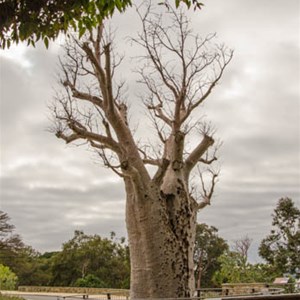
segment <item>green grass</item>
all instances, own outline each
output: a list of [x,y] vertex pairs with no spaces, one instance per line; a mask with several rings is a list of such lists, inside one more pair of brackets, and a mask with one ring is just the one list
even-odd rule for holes
[[0,300],[24,300],[24,298],[13,296],[5,295],[1,295],[0,293]]

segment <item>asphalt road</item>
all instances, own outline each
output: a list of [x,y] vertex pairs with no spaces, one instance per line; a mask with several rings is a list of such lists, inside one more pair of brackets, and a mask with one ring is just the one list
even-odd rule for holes
[[[37,295],[39,296],[31,295],[19,295],[23,298],[27,300],[62,300],[59,297],[55,296],[43,296]],[[79,298],[75,298],[71,299],[70,297],[70,300],[71,300],[77,299],[76,300]]]

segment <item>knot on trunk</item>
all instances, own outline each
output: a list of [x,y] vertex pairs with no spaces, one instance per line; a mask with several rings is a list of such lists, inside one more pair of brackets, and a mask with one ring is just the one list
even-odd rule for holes
[[126,171],[127,169],[128,171],[129,164],[127,160],[125,160],[121,162],[121,168]]
[[183,132],[179,131],[178,130],[175,134],[175,142],[178,143],[182,143],[185,137],[185,134]]
[[172,168],[174,171],[178,171],[182,169],[183,167],[183,161],[179,160],[174,160],[172,163]]

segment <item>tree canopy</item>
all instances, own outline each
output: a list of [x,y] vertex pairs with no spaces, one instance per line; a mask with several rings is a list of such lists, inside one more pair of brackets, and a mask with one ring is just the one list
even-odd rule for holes
[[195,276],[196,274],[196,283],[197,289],[205,287],[212,287],[213,283],[212,281],[214,273],[220,269],[221,265],[218,259],[224,252],[229,249],[227,242],[223,238],[218,235],[218,230],[216,227],[208,225],[203,223],[204,224],[197,224],[196,231],[195,247],[194,258],[196,269]]
[[279,200],[272,216],[273,218],[272,224],[273,228],[268,236],[262,240],[259,249],[259,254],[270,264],[274,267],[274,271],[281,275],[284,273],[295,273],[296,268],[300,266],[300,210],[295,205],[291,198],[286,197]]
[[224,283],[242,283],[265,282],[271,282],[275,276],[270,273],[270,269],[268,265],[262,264],[252,264],[248,262],[245,256],[238,252],[232,251],[227,251],[219,257],[219,262],[221,265],[221,269],[215,272],[213,280],[214,280],[216,284],[220,285]]
[[87,235],[80,231],[75,231],[74,237],[64,244],[61,252],[54,256],[52,263],[52,277],[51,284],[61,286],[85,286],[94,287],[129,288],[129,272],[130,268],[128,247],[124,243],[124,238],[120,242],[113,239],[102,238],[98,235]]
[[[39,39],[43,40],[47,48],[50,40],[55,40],[60,33],[66,33],[70,27],[79,32],[79,35],[82,36],[86,30],[91,30],[101,23],[103,19],[112,15],[115,11],[124,12],[127,7],[132,5],[132,0],[67,0],[40,0],[36,1],[28,0],[2,0],[0,3],[0,48],[9,48],[12,43],[17,43],[20,41],[27,41],[28,45],[30,44],[34,46]],[[203,4],[197,0],[174,0],[177,7],[183,2],[189,7],[192,5],[196,8],[200,8]]]
[[50,269],[49,260],[45,259],[42,255],[30,246],[24,244],[20,236],[15,233],[15,226],[10,223],[10,218],[7,213],[0,211],[0,264],[10,268],[11,271],[15,273],[18,278],[18,284],[25,285],[31,285],[35,284],[44,285],[48,284],[50,279]]
[[10,218],[6,212],[0,211],[0,263],[7,265],[17,256],[19,251],[24,247],[24,245],[19,235],[14,233],[15,227],[15,226],[10,223]]

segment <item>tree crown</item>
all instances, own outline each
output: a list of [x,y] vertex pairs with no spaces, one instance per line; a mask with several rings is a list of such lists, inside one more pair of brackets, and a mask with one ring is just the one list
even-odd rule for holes
[[262,241],[259,248],[259,255],[272,265],[274,269],[279,275],[287,272],[294,273],[296,269],[300,264],[300,211],[298,207],[297,208],[291,198],[286,197],[279,200],[272,216],[273,218],[272,223],[273,227],[269,235],[265,238]]
[[[79,35],[82,36],[86,30],[91,30],[101,23],[102,20],[112,15],[115,11],[124,12],[126,8],[132,5],[132,0],[67,0],[42,0],[38,1],[26,0],[22,1],[18,0],[2,0],[0,3],[0,48],[9,48],[12,43],[17,43],[20,41],[27,41],[28,45],[33,45],[41,39],[47,48],[50,40],[55,40],[60,33],[66,33],[70,27],[79,32]],[[189,7],[192,5],[196,8],[200,8],[203,4],[197,0],[174,0],[177,7],[183,2]]]

